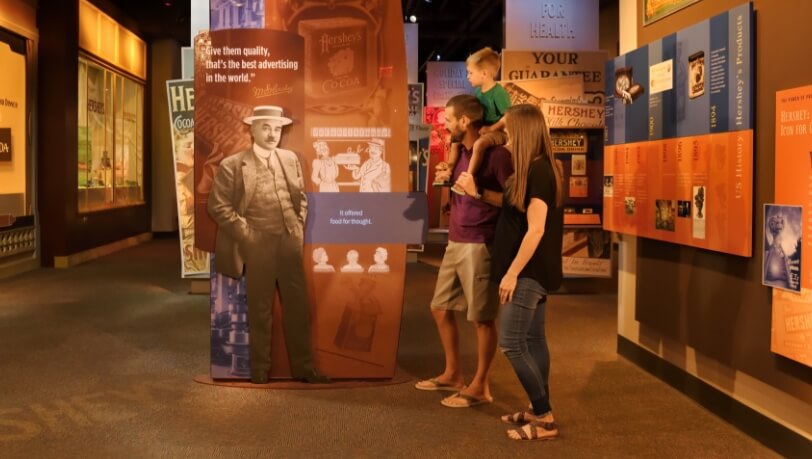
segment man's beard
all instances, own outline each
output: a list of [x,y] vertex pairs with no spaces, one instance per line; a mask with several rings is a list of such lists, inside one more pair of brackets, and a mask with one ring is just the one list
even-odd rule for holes
[[459,130],[455,132],[448,131],[450,132],[450,138],[451,142],[458,143],[462,141],[464,137],[465,133],[464,131],[460,130]]

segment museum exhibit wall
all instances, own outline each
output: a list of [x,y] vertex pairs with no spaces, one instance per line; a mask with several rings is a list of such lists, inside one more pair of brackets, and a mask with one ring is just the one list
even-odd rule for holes
[[[138,108],[143,115],[143,180],[140,184],[144,194],[139,204],[88,211],[79,211],[79,186],[77,156],[79,149],[79,116],[77,110],[79,95],[79,1],[39,0],[37,18],[41,35],[39,60],[40,72],[38,109],[39,113],[38,154],[38,199],[42,241],[41,258],[43,266],[54,266],[54,261],[120,241],[149,234],[151,225],[150,101],[149,62],[147,58],[143,86],[143,109]],[[92,4],[123,27],[137,35],[137,26],[103,0],[96,0]],[[128,77],[125,71],[116,74]]]
[[0,278],[14,275],[40,267],[37,255],[38,237],[34,210],[36,205],[35,180],[36,123],[26,123],[30,119],[36,119],[36,97],[38,35],[35,6],[22,0],[7,0],[0,3],[0,115]]
[[[155,198],[152,203],[151,228],[153,232],[173,232],[178,230],[178,217],[175,198],[175,185],[172,132],[166,126],[170,126],[169,113],[165,84],[153,84],[150,95],[152,102],[151,124],[152,128],[151,154],[152,164],[151,170],[152,194]],[[171,39],[161,39],[150,43],[150,81],[163,82],[181,77],[181,52],[179,43]]]
[[[772,290],[762,285],[763,204],[774,202],[775,91],[812,84],[812,64],[806,56],[812,55],[812,43],[802,37],[812,13],[812,3],[800,0],[788,1],[754,1],[755,19],[755,95],[753,257],[743,257],[643,238],[623,237],[619,300],[619,347],[623,354],[624,340],[649,351],[766,416],[808,438],[812,438],[812,368],[770,352]],[[641,2],[621,0],[621,53],[627,52],[742,4],[740,0],[701,1],[645,27],[638,9],[634,17],[628,16]],[[624,35],[624,20],[636,25],[636,44],[629,31]]]

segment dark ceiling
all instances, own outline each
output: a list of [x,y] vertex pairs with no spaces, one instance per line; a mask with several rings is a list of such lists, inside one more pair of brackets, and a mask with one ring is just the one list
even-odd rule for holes
[[499,50],[503,47],[503,1],[497,0],[402,0],[404,17],[416,16],[419,29],[418,40],[418,52],[421,75],[426,61],[434,59],[439,55],[442,61],[462,61],[471,53],[486,46]]
[[[190,22],[191,0],[90,0],[103,7],[105,3],[110,5],[123,16],[131,20],[139,35],[147,41],[169,38],[177,41],[183,46],[188,46],[190,42]],[[123,18],[117,17],[120,22],[125,23]]]
[[[416,16],[419,27],[418,42],[418,54],[421,68],[420,75],[426,62],[439,56],[445,61],[462,61],[472,52],[487,45],[500,50],[503,46],[503,18],[504,0],[401,0],[405,20],[412,15]],[[162,38],[173,38],[184,46],[188,46],[190,39],[190,0],[94,0],[98,3],[108,3],[135,22],[140,35],[149,41]],[[601,7],[618,0],[600,0]]]
[[[429,59],[435,59],[438,54],[445,60],[464,60],[469,53],[488,45],[499,50],[502,46],[503,0],[401,0],[405,19],[415,14],[419,25],[419,57],[421,66]],[[190,0],[96,0],[97,3],[108,3],[121,14],[134,22],[139,34],[148,41],[164,38],[173,38],[185,46],[190,42]]]

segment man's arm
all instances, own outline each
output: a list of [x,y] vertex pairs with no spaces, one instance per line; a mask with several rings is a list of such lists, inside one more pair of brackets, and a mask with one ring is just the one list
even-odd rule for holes
[[225,167],[221,164],[215,175],[211,191],[209,195],[207,208],[210,215],[218,225],[219,229],[224,231],[235,239],[241,239],[247,232],[247,225],[245,219],[238,214],[233,202],[235,174],[234,170],[229,167]]
[[301,195],[299,218],[303,228],[305,224],[307,216],[308,207],[307,196],[305,191],[305,187],[303,177],[303,172],[301,162],[298,158],[294,152],[294,159],[295,157],[297,176],[298,186],[300,190],[300,197]]
[[504,193],[486,189],[478,189],[473,176],[467,172],[463,172],[457,180],[456,182],[456,186],[462,189],[466,195],[476,198],[479,195],[478,199],[483,202],[496,207],[501,207],[502,205],[503,194]]

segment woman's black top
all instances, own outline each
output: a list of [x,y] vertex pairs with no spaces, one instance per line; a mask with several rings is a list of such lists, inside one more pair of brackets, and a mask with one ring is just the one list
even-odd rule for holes
[[[549,292],[560,288],[562,278],[563,207],[557,207],[555,199],[555,179],[553,167],[547,159],[540,157],[532,161],[529,169],[525,207],[529,208],[531,198],[538,198],[548,205],[544,234],[535,252],[518,277],[534,279]],[[499,283],[517,254],[523,238],[528,230],[527,214],[520,211],[508,202],[505,192],[501,213],[497,224],[492,252],[492,281]]]

